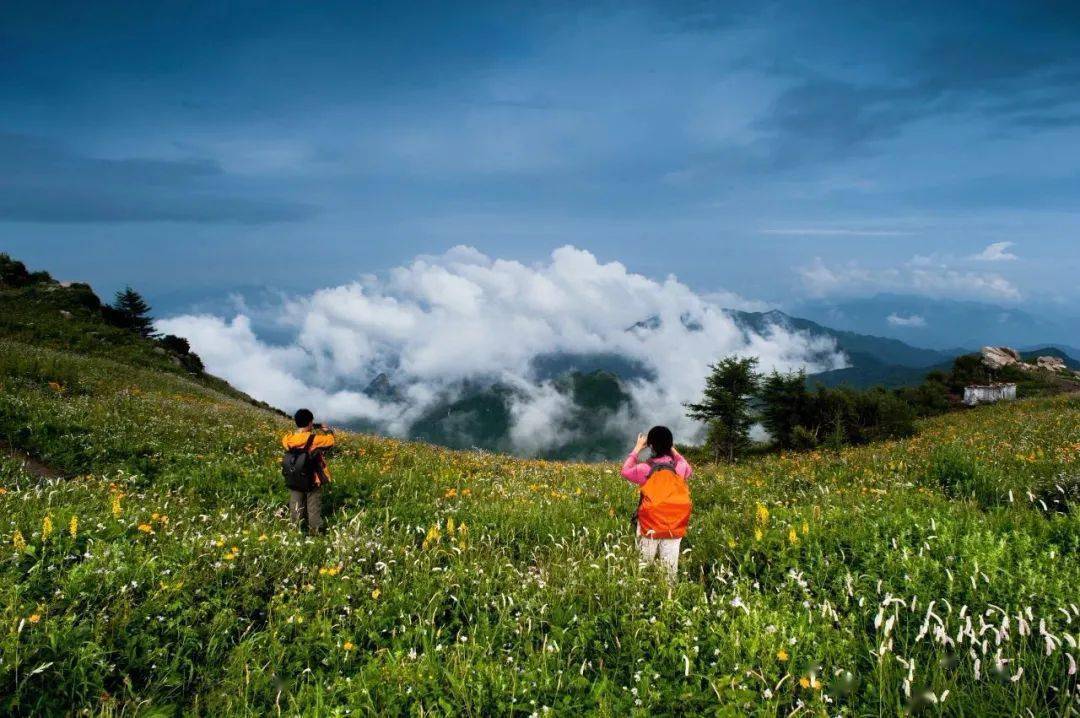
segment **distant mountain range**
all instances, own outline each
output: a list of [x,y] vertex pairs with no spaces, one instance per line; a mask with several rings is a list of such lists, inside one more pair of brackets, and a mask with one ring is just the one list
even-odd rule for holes
[[1027,304],[1022,307],[1010,307],[981,302],[953,300],[901,294],[881,294],[871,297],[809,301],[793,305],[791,312],[837,330],[894,338],[913,345],[948,351],[955,347],[979,347],[985,345],[1032,346],[1057,346],[1074,355],[1080,355],[1075,346],[1080,343],[1080,315],[1058,305],[1044,304]]
[[[978,351],[986,344],[1009,344],[1009,342],[975,342],[967,346],[956,346],[950,349],[932,349],[916,347],[894,338],[877,336],[832,328],[810,320],[789,316],[779,310],[761,313],[729,311],[729,315],[742,327],[759,333],[767,331],[769,326],[779,326],[792,331],[804,332],[814,337],[831,337],[850,362],[849,367],[813,374],[808,377],[809,384],[820,383],[830,387],[845,384],[858,388],[880,385],[890,388],[915,385],[921,382],[931,370],[949,368],[956,357]],[[1024,359],[1033,359],[1038,356],[1058,356],[1071,368],[1080,368],[1080,362],[1072,357],[1080,356],[1080,351],[1064,345],[1044,345],[1020,346]]]
[[[561,445],[547,447],[538,455],[548,458],[601,459],[615,456],[624,448],[625,434],[617,417],[630,415],[636,407],[625,383],[652,377],[649,368],[614,353],[550,353],[533,358],[533,374],[538,382],[550,382],[571,409],[562,416],[556,434],[566,438]],[[880,385],[891,388],[920,384],[933,369],[949,369],[957,356],[978,351],[983,342],[947,349],[922,348],[894,338],[836,329],[808,319],[791,316],[781,311],[755,312],[728,310],[728,314],[743,332],[767,335],[778,328],[819,338],[829,338],[848,359],[849,367],[808,375],[807,384],[844,385],[860,388]],[[516,400],[522,398],[521,390],[495,381],[476,380],[463,383],[412,423],[408,437],[451,447],[512,451],[516,448],[510,434]],[[1021,347],[1025,359],[1048,355],[1061,357],[1069,367],[1080,369],[1079,352],[1070,352],[1067,347],[1043,346]],[[364,390],[367,395],[386,401],[397,401],[401,396],[391,377],[381,373]],[[644,327],[657,320],[649,318],[638,324]],[[353,428],[376,428],[357,425]]]
[[829,386],[844,384],[859,388],[881,385],[891,388],[919,383],[931,369],[950,365],[954,357],[969,351],[963,348],[940,350],[915,347],[896,339],[834,329],[809,320],[790,316],[777,310],[764,313],[729,311],[729,315],[744,329],[760,333],[767,332],[771,326],[778,326],[788,330],[802,332],[814,337],[828,337],[835,341],[837,348],[847,356],[850,367],[813,374],[807,379],[810,384],[820,383]]

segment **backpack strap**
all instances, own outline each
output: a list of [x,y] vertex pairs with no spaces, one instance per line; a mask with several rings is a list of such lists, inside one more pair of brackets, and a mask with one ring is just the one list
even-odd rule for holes
[[663,462],[650,465],[650,470],[646,478],[646,480],[656,472],[665,469],[670,470],[676,473],[674,462]]

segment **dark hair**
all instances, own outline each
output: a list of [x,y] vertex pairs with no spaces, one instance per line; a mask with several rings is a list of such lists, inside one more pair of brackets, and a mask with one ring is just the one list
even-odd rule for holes
[[303,408],[297,411],[294,416],[295,423],[298,428],[304,428],[312,424],[314,417],[313,413],[309,409]]
[[673,444],[673,434],[666,426],[655,426],[648,432],[646,444],[652,449],[655,456],[668,456],[673,458],[672,450]]

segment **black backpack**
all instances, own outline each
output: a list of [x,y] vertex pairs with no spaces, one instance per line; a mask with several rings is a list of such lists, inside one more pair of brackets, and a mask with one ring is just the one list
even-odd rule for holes
[[301,448],[294,448],[286,450],[282,462],[282,471],[287,489],[299,491],[312,491],[315,487],[315,478],[318,467],[318,459],[311,451],[311,447],[315,438],[315,432],[312,431],[305,445]]

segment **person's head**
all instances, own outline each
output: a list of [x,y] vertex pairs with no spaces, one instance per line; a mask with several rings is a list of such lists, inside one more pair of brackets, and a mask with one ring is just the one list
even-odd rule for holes
[[309,409],[303,408],[297,411],[294,416],[294,420],[298,428],[308,428],[314,423],[314,415]]
[[666,426],[655,426],[647,433],[646,442],[656,457],[665,456],[672,456],[673,438],[672,432]]

